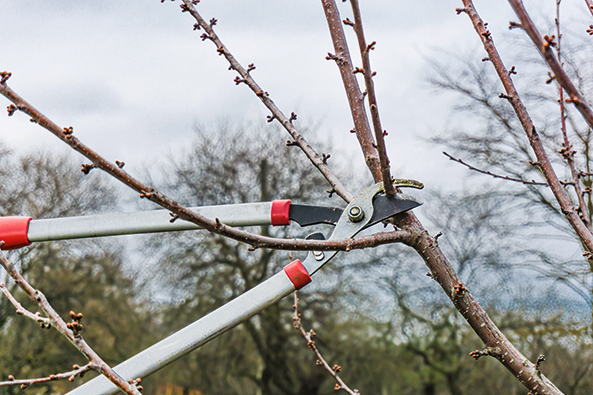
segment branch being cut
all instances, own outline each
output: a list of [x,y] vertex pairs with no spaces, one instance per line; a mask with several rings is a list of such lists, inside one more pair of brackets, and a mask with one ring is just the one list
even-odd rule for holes
[[[513,108],[525,132],[544,175],[556,199],[560,205],[561,210],[577,235],[582,241],[588,251],[593,251],[593,235],[579,216],[568,194],[559,180],[554,170],[534,125],[515,87],[509,72],[506,68],[495,46],[490,33],[477,13],[471,0],[463,0],[464,7],[463,11],[469,16],[472,23],[481,40],[490,60],[496,71],[506,91],[506,97]],[[555,58],[549,47],[545,52],[550,54]]]
[[522,28],[528,35],[531,39],[552,71],[558,84],[567,92],[568,97],[565,102],[573,103],[585,120],[589,127],[593,128],[593,112],[588,104],[574,85],[564,70],[559,60],[554,54],[552,48],[557,44],[554,40],[554,36],[549,37],[546,35],[542,38],[526,11],[521,0],[509,0],[510,4],[519,18],[521,22],[518,26]]
[[[191,222],[211,232],[249,244],[255,248],[266,248],[292,250],[323,251],[321,250],[348,251],[352,249],[366,248],[388,243],[401,242],[410,236],[409,232],[400,230],[373,235],[334,241],[293,239],[280,239],[251,233],[225,225],[219,221],[206,218],[190,210],[164,195],[135,179],[118,165],[108,161],[83,143],[73,135],[72,128],[61,128],[18,95],[5,83],[0,83],[0,93],[13,102],[17,109],[27,114],[41,126],[45,128],[92,162],[92,166],[104,171],[134,190],[140,193],[140,197],[148,199],[169,210],[177,218]],[[349,192],[347,197],[351,198]]]
[[307,342],[307,346],[313,351],[317,358],[316,364],[323,367],[334,379],[336,383],[334,390],[343,390],[352,395],[360,394],[357,389],[351,390],[337,374],[342,370],[339,365],[330,366],[319,351],[313,339],[316,334],[313,330],[307,331],[304,329],[301,321],[301,315],[298,311],[298,292],[294,290],[294,303],[293,324],[294,328],[300,331],[300,332]]
[[[125,381],[107,365],[83,339],[79,332],[83,328],[79,325],[73,326],[65,322],[53,308],[42,293],[38,290],[32,287],[17,270],[13,264],[6,258],[4,254],[0,253],[0,264],[14,281],[31,299],[35,303],[42,309],[47,316],[53,327],[55,328],[65,337],[86,357],[89,362],[90,368],[104,375],[115,385],[126,393],[134,395],[140,395],[139,388]],[[0,240],[0,246],[5,243]],[[26,382],[21,384],[28,386]]]
[[480,169],[468,164],[462,160],[454,157],[445,152],[442,153],[451,160],[461,164],[465,166],[471,170],[497,178],[521,183],[528,185],[535,185],[548,186],[548,184],[541,182],[537,182],[533,180],[530,181],[512,177],[499,175]]
[[226,58],[230,65],[228,69],[237,71],[241,77],[234,80],[236,84],[242,83],[246,84],[272,113],[270,120],[276,119],[292,137],[294,141],[291,145],[298,145],[301,149],[331,185],[334,192],[341,196],[345,201],[350,202],[354,197],[334,174],[329,167],[292,124],[292,122],[297,116],[288,118],[284,114],[269,97],[268,93],[263,90],[256,82],[250,74],[250,71],[254,70],[255,66],[249,65],[247,70],[240,64],[220,39],[213,29],[215,18],[209,23],[199,14],[191,0],[183,0],[182,10],[189,12],[197,22],[193,29],[203,29],[202,40],[210,40],[216,45],[218,53]]
[[364,32],[358,0],[350,0],[353,12],[354,23],[348,23],[352,25],[357,37],[363,65],[363,74],[369,105],[371,116],[380,163],[383,182],[385,186],[385,195],[390,196],[395,195],[396,191],[391,182],[390,163],[386,149],[384,137],[386,134],[381,125],[373,79],[375,73],[372,71],[370,61],[370,51],[374,49],[376,42],[367,45]]

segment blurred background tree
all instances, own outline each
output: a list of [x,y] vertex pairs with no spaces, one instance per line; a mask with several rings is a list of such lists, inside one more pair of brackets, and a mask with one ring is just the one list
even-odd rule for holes
[[[62,316],[67,316],[70,310],[84,313],[85,338],[108,363],[115,363],[132,355],[154,341],[150,328],[151,317],[145,306],[137,301],[134,281],[123,270],[121,247],[114,242],[86,241],[40,243],[9,253],[10,259],[19,266],[24,276],[44,293],[49,301]],[[85,176],[77,170],[78,166],[64,156],[55,156],[42,152],[17,157],[4,150],[0,159],[0,215],[27,215],[37,219],[88,214],[116,208],[115,189],[102,183],[96,175]],[[75,362],[83,366],[87,361],[57,331],[40,329],[39,325],[16,314],[14,308],[7,298],[1,297],[0,304],[0,377],[5,378],[10,374],[16,377],[39,377],[70,370]],[[78,378],[72,385],[66,381],[33,386],[25,391],[32,394],[63,393],[81,382]],[[37,311],[26,295],[4,276],[4,271],[0,278],[26,308]],[[17,387],[1,387],[0,394],[15,394],[24,392]]]

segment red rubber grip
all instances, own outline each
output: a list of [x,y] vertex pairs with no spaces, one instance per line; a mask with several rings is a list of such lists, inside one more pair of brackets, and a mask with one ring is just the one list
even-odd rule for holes
[[271,213],[271,224],[274,226],[289,225],[290,223],[289,215],[291,200],[276,200],[272,202]]
[[285,272],[297,290],[301,289],[303,287],[312,281],[306,269],[302,264],[300,260],[297,259],[283,268]]
[[0,241],[5,242],[0,249],[3,250],[8,250],[17,249],[31,244],[27,236],[29,222],[33,219],[30,217],[19,217],[14,216],[10,217],[0,217]]

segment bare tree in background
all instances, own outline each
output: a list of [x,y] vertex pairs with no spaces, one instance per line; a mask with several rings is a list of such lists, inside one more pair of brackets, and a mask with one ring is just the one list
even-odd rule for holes
[[[176,218],[192,222],[212,232],[251,245],[254,249],[272,248],[290,250],[349,250],[391,243],[402,243],[414,249],[423,259],[430,271],[430,277],[438,283],[456,308],[484,344],[484,348],[470,353],[476,359],[486,355],[496,358],[529,390],[538,394],[558,394],[562,393],[541,371],[542,358],[532,362],[520,352],[493,322],[455,271],[438,244],[436,235],[430,235],[412,211],[402,214],[393,219],[394,228],[379,234],[334,242],[285,239],[238,230],[197,215],[167,196],[126,173],[121,162],[111,163],[82,143],[68,126],[58,126],[10,88],[7,83],[11,73],[2,72],[0,83],[0,92],[13,103],[8,108],[10,116],[17,111],[27,114],[32,120],[48,130],[92,162],[82,166],[85,173],[95,168],[101,169],[136,191],[139,195],[171,211]],[[335,62],[341,75],[352,114],[353,130],[357,137],[366,163],[374,182],[384,182],[386,195],[398,193],[392,186],[392,177],[384,142],[385,134],[379,116],[379,105],[375,94],[370,56],[376,45],[365,38],[358,0],[350,0],[351,10],[345,11],[351,16],[343,19],[334,0],[321,0],[334,47],[326,59]],[[591,191],[583,181],[589,176],[574,162],[575,152],[567,136],[563,135],[562,155],[569,169],[570,179],[566,184],[558,177],[538,128],[534,124],[513,83],[515,68],[505,66],[496,49],[492,35],[480,18],[470,0],[463,0],[463,6],[457,9],[457,14],[467,14],[487,52],[487,59],[494,67],[504,87],[499,97],[507,101],[518,119],[529,145],[523,144],[525,151],[533,152],[533,162],[553,195],[550,205],[560,212],[582,244],[585,257],[591,261],[593,249],[593,235],[585,197]],[[243,66],[214,30],[218,20],[203,18],[196,7],[200,1],[182,0],[181,10],[193,18],[194,29],[204,41],[213,42],[216,53],[228,61],[229,69],[236,73],[235,84],[247,86],[270,112],[269,121],[278,121],[291,137],[287,145],[298,147],[329,183],[328,192],[339,196],[348,202],[355,196],[338,178],[328,163],[328,155],[316,152],[296,127],[296,114],[285,115],[275,104],[267,92],[253,79],[258,75],[254,64]],[[531,22],[519,0],[509,0],[520,20],[511,25],[522,28],[530,37],[550,68],[553,78],[561,88],[561,103],[575,108],[589,126],[593,128],[593,113],[582,94],[564,71],[554,49],[559,43],[552,32],[542,37]],[[98,370],[125,392],[137,395],[140,386],[138,381],[127,382],[120,379],[80,336],[80,316],[73,312],[68,324],[55,313],[38,291],[31,287],[8,260],[3,259],[3,264],[9,273],[44,310],[48,317],[44,324],[50,323],[61,331],[89,360],[88,369]],[[353,64],[343,28],[354,28],[363,65]],[[566,185],[574,188],[574,195],[567,192]],[[346,389],[338,384],[336,389]]]

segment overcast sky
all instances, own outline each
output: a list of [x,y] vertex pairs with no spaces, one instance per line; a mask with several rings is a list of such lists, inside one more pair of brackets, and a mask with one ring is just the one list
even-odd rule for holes
[[[226,61],[217,55],[213,43],[200,41],[198,32],[192,31],[193,19],[179,10],[179,2],[152,0],[52,1],[4,1],[0,2],[0,12],[3,16],[0,26],[0,69],[12,72],[11,87],[62,127],[73,125],[75,134],[110,160],[124,160],[131,174],[138,174],[142,167],[164,159],[191,141],[196,125],[213,126],[225,119],[235,121],[264,119],[268,113],[250,90],[232,83],[236,74],[228,71]],[[450,112],[451,98],[431,91],[425,82],[431,71],[425,59],[435,57],[442,50],[461,54],[475,50],[476,56],[484,56],[467,15],[456,15],[455,8],[463,6],[461,1],[372,0],[361,1],[367,41],[378,41],[371,62],[378,74],[375,79],[383,125],[389,132],[388,145],[395,176],[416,178],[436,188],[458,183],[459,166],[449,162],[441,153],[442,148],[428,146],[419,139],[436,133],[455,120]],[[294,110],[299,116],[296,126],[322,122],[319,131],[341,147],[356,150],[356,138],[349,133],[352,123],[336,65],[324,59],[328,51],[333,51],[320,2],[311,0],[203,0],[197,7],[206,19],[216,17],[219,21],[216,32],[243,65],[255,62],[257,69],[252,75],[287,115]],[[12,148],[44,148],[65,150],[61,142],[17,113],[14,117],[0,116],[0,140]],[[520,31],[508,31],[508,21],[517,19],[506,1],[481,0],[475,4],[502,49],[506,38]],[[535,20],[554,16],[555,0],[524,1]],[[586,15],[585,1],[566,3],[566,14]],[[339,2],[342,18],[351,15],[348,3]]]

